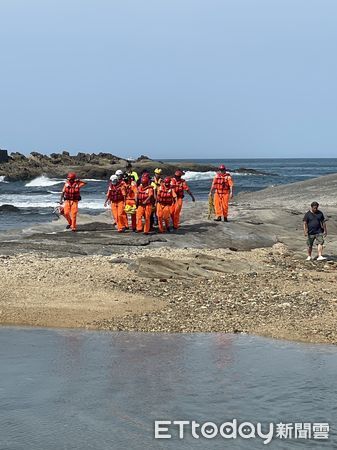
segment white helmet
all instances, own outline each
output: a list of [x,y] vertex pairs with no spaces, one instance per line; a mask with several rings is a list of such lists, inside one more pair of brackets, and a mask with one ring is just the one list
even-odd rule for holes
[[119,169],[120,170],[116,170],[115,175],[118,177],[123,175],[123,171]]
[[118,177],[115,175],[111,175],[110,180],[112,184],[117,184],[118,180]]

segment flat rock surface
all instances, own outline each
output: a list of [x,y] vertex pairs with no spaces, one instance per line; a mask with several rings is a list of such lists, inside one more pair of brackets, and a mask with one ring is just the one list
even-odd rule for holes
[[[113,229],[108,210],[98,216],[79,215],[79,232],[73,233],[65,230],[64,219],[23,230],[13,230],[0,234],[0,323],[66,327],[84,327],[111,330],[126,330],[172,332],[216,331],[254,333],[267,336],[313,342],[337,343],[337,330],[335,318],[337,313],[336,283],[337,279],[337,208],[335,198],[335,176],[328,176],[321,179],[285,186],[248,194],[241,194],[231,203],[229,223],[208,221],[208,206],[205,202],[185,203],[181,229],[174,233],[145,235],[131,232],[122,234]],[[320,208],[329,220],[325,254],[328,258],[326,262],[305,261],[306,249],[302,219],[312,200],[321,202]],[[322,186],[323,196],[312,196]]]

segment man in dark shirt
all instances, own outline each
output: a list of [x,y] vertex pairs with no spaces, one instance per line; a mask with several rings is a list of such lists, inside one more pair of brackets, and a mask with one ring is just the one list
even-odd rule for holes
[[320,261],[327,260],[322,254],[323,250],[324,238],[327,234],[326,220],[322,212],[318,210],[319,203],[315,202],[311,202],[311,209],[305,214],[303,219],[304,229],[304,234],[307,238],[308,252],[307,260],[310,261],[312,258],[312,250],[314,242],[316,241],[318,254],[317,260]]

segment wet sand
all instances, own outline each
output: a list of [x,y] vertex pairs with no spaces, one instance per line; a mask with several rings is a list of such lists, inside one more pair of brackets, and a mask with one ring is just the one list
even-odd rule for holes
[[[122,235],[113,230],[108,212],[95,216],[79,216],[79,231],[75,234],[64,230],[65,224],[63,219],[26,230],[17,230],[1,234],[0,251],[0,323],[7,324],[59,327],[74,327],[119,330],[179,332],[210,331],[241,332],[302,341],[337,343],[337,293],[335,287],[337,276],[337,203],[334,199],[337,186],[337,174],[317,179],[238,196],[230,207],[230,223],[216,223],[207,219],[208,208],[205,202],[185,203],[182,227],[177,233],[145,235],[130,232]],[[327,262],[305,262],[306,245],[302,229],[302,217],[312,200],[320,201],[322,211],[329,217],[326,252]],[[322,198],[313,194],[323,192]]]

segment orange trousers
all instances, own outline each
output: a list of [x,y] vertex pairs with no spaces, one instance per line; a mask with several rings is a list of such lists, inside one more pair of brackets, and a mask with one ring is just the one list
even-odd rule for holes
[[150,224],[152,212],[152,204],[148,204],[144,206],[140,205],[139,205],[137,209],[136,215],[137,229],[139,232],[143,231],[143,220],[142,222],[143,217],[145,218],[144,231],[144,233],[149,233],[151,224]]
[[120,201],[116,202],[111,202],[111,209],[113,217],[117,225],[117,231],[121,231],[126,227],[127,219],[124,209],[125,206],[124,201]]
[[222,193],[215,192],[214,197],[214,208],[216,217],[220,217],[222,216],[227,218],[228,213],[229,195],[229,190],[228,192]]
[[171,206],[171,214],[173,225],[174,228],[178,228],[180,224],[180,216],[183,205],[183,198],[177,198],[175,203]]
[[[158,225],[160,233],[161,232],[163,232],[169,229],[170,223],[169,224],[171,214],[172,212],[172,206],[170,205],[162,205],[161,203],[157,203],[157,207],[156,212],[158,220]],[[164,221],[165,226],[164,228],[163,223]]]
[[72,230],[76,230],[76,221],[78,210],[78,201],[65,200],[63,205],[64,209],[64,215],[70,226]]
[[[130,214],[131,218],[131,225],[133,230],[136,230],[136,214]],[[131,199],[130,200],[126,200],[126,205],[135,206],[136,204],[135,200]],[[126,214],[126,225],[124,225],[128,228],[129,227],[128,214]]]

